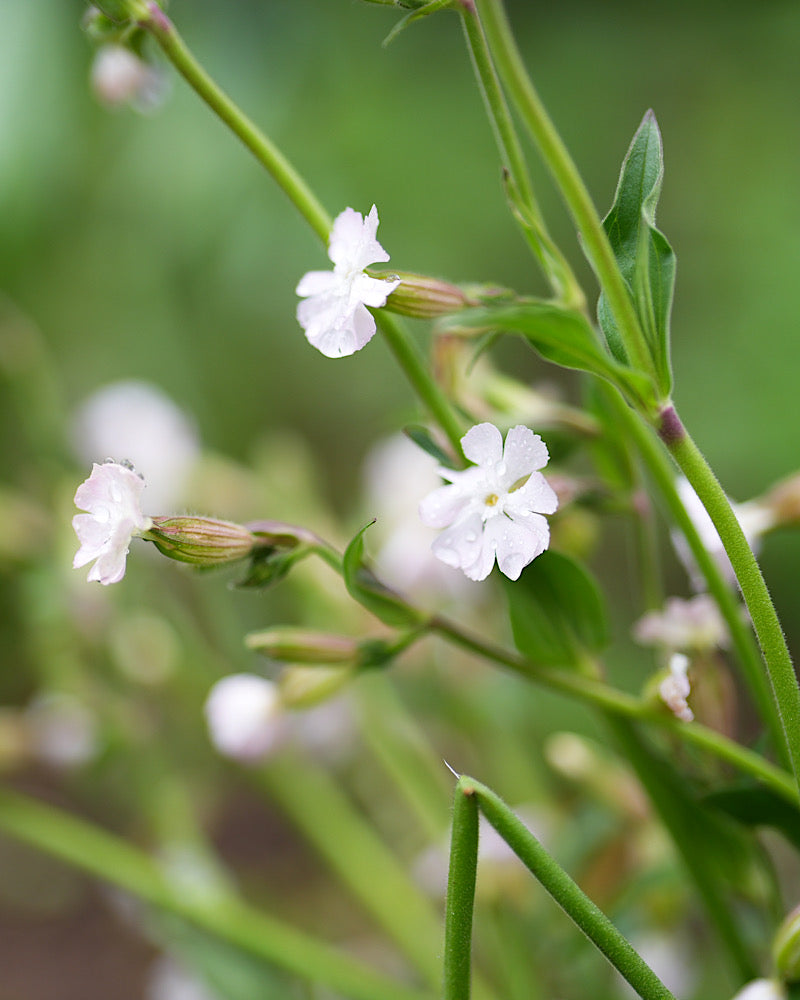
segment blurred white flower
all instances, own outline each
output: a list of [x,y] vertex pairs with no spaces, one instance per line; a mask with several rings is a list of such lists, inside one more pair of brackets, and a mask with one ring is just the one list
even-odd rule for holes
[[67,769],[80,766],[93,758],[98,750],[97,728],[94,716],[78,699],[68,694],[51,692],[40,695],[28,705],[23,714],[23,719],[29,747],[34,756],[51,766]]
[[[715,561],[726,580],[732,585],[736,585],[736,576],[720,538],[710,516],[689,482],[682,476],[675,481],[678,494],[705,548]],[[747,503],[731,505],[748,542],[756,553],[761,535],[774,526],[774,514],[766,507],[754,501]],[[707,589],[705,578],[698,568],[684,535],[678,529],[673,529],[671,536],[674,547],[689,576],[692,587],[696,592]]]
[[699,594],[687,600],[676,597],[667,598],[662,611],[649,611],[634,625],[633,634],[636,641],[644,645],[656,646],[671,651],[692,652],[702,652],[727,645],[728,637],[727,628],[714,599],[709,594]]
[[662,700],[678,719],[689,722],[694,719],[693,711],[688,706],[687,699],[690,693],[690,684],[688,678],[689,658],[680,653],[674,653],[669,659],[669,674],[661,683],[659,687],[659,695]]
[[435,530],[422,523],[417,513],[418,499],[421,493],[435,490],[441,483],[435,459],[401,433],[379,442],[368,454],[364,467],[366,501],[369,515],[378,518],[374,530],[382,543],[375,558],[375,564],[380,578],[402,592],[421,593],[435,597],[443,594],[462,598],[479,590],[463,576],[455,574],[432,554],[431,547],[436,538]]
[[77,507],[87,513],[74,515],[72,523],[81,545],[74,558],[73,566],[77,568],[95,560],[87,576],[88,581],[98,581],[105,585],[118,582],[124,575],[131,538],[148,530],[152,523],[151,519],[143,515],[141,509],[141,497],[145,484],[141,477],[125,465],[113,462],[94,464],[90,477],[78,487],[74,500]]
[[220,1000],[219,995],[211,991],[202,981],[169,956],[165,955],[157,959],[151,967],[145,990],[145,1000]]
[[[640,956],[675,997],[684,997],[692,993],[697,977],[697,970],[689,955],[686,941],[664,931],[653,930],[631,936],[630,942]],[[625,996],[636,997],[640,995],[620,976],[620,985]]]
[[509,429],[504,446],[501,432],[489,422],[472,427],[462,439],[464,454],[475,466],[461,472],[440,467],[439,474],[450,483],[435,490],[420,503],[419,511],[422,522],[431,527],[447,529],[433,542],[432,551],[445,564],[462,569],[469,579],[482,580],[489,575],[496,559],[501,572],[515,581],[524,567],[549,546],[549,525],[543,514],[553,514],[558,506],[557,496],[539,470],[548,463],[548,451],[540,437],[523,425]]
[[77,411],[73,424],[72,434],[77,453],[86,462],[110,455],[123,456],[147,477],[148,501],[153,509],[162,513],[170,512],[183,501],[186,481],[199,456],[200,447],[197,432],[189,417],[158,387],[149,383],[135,380],[123,380],[106,385],[86,399]]
[[334,221],[330,237],[328,255],[334,266],[333,271],[311,271],[302,276],[295,293],[305,299],[297,306],[297,318],[311,344],[327,357],[339,357],[351,355],[365,346],[376,332],[375,320],[366,307],[379,307],[384,305],[388,296],[400,283],[400,279],[375,279],[363,272],[370,263],[389,261],[389,257],[375,237],[379,221],[375,205],[366,218],[351,208],[345,209]]
[[163,100],[167,87],[166,77],[151,65],[140,58],[129,49],[122,46],[110,44],[98,48],[91,69],[91,85],[94,93],[100,101],[110,107],[117,107],[127,104],[142,112],[154,110]]
[[247,763],[255,763],[267,756],[285,737],[287,728],[286,717],[277,685],[257,675],[247,674],[235,674],[224,677],[212,687],[205,704],[205,713],[211,740],[218,752],[225,756]]
[[776,980],[769,979],[758,979],[752,981],[735,994],[732,1000],[786,1000],[787,995],[784,986]]

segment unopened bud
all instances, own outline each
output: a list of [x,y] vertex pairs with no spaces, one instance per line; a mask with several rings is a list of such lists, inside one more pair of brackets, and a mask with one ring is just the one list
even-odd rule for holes
[[796,906],[787,916],[777,931],[773,943],[772,950],[775,967],[780,977],[789,982],[794,982],[800,980],[800,906]]
[[97,50],[91,72],[91,82],[94,93],[106,106],[115,107],[129,104],[141,111],[152,109],[159,104],[164,94],[164,81],[159,72],[127,47],[116,44],[104,44]]
[[415,274],[400,272],[390,274],[383,274],[379,277],[393,277],[400,278],[400,283],[387,299],[385,307],[390,311],[415,318],[429,319],[457,312],[469,306],[477,305],[476,301],[470,299],[462,289],[446,281]]
[[774,486],[761,500],[761,505],[770,511],[776,525],[796,525],[800,523],[800,473],[786,479]]
[[173,559],[199,566],[210,567],[240,560],[248,556],[258,543],[254,534],[244,526],[211,518],[187,516],[154,517],[152,527],[143,537],[153,542],[162,554]]
[[354,677],[354,669],[349,666],[306,666],[293,664],[285,669],[280,676],[278,682],[282,705],[292,709],[306,709],[327,700],[340,691]]
[[290,627],[277,627],[248,635],[244,641],[247,647],[275,660],[289,663],[308,664],[326,664],[351,663],[356,659],[358,651],[358,642],[350,637]]

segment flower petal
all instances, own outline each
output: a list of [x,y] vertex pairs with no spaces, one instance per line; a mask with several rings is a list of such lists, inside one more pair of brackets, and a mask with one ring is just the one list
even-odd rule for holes
[[352,281],[350,291],[351,300],[355,299],[367,306],[374,307],[380,307],[384,305],[389,295],[400,283],[400,279],[377,279],[363,273],[356,276]]
[[483,548],[483,524],[479,514],[473,514],[444,531],[432,544],[432,551],[438,559],[448,565],[461,569],[473,579],[483,579],[491,569],[491,563],[484,576],[472,576],[468,569],[480,562]]
[[505,510],[510,514],[535,512],[541,514],[552,514],[558,509],[558,496],[540,472],[533,472],[526,483],[518,489],[508,494],[505,504]]
[[490,548],[496,556],[499,568],[510,580],[518,579],[524,567],[545,550],[549,541],[549,528],[545,519],[538,515],[529,515],[529,520],[522,522],[502,516],[494,518],[486,524],[484,545]]
[[373,206],[366,219],[359,213],[348,207],[334,221],[331,232],[328,254],[337,272],[363,269],[372,263],[389,261],[390,257],[376,239],[376,233],[379,222],[376,206]]
[[341,277],[332,271],[311,271],[303,275],[295,290],[297,295],[303,297],[316,296],[339,290],[343,284]]
[[503,442],[501,432],[491,423],[485,422],[472,427],[464,436],[461,441],[465,457],[474,464],[484,466],[502,461],[503,449]]
[[527,427],[523,425],[517,425],[508,431],[506,438],[503,454],[509,485],[534,471],[543,468],[547,464],[549,457],[547,448],[539,435],[535,434]]
[[443,528],[453,523],[469,502],[469,498],[465,497],[461,486],[451,484],[436,489],[421,501],[419,505],[419,512],[420,518],[425,525],[432,528]]

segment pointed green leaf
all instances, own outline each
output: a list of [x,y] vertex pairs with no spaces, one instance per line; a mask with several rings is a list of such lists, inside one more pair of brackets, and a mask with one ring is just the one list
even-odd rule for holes
[[348,591],[353,598],[385,624],[397,627],[420,624],[423,619],[419,612],[404,601],[402,597],[382,584],[366,566],[363,559],[364,546],[363,533],[375,522],[370,522],[352,539],[345,552],[343,559],[343,576]]
[[593,329],[581,313],[535,299],[520,299],[511,304],[501,304],[464,310],[443,326],[462,329],[495,330],[521,334],[545,360],[567,368],[587,371],[604,378],[616,385],[628,396],[632,396],[646,405],[654,401],[654,390],[648,378],[632,371],[607,354],[600,345]]
[[436,460],[442,467],[451,468],[456,468],[453,457],[445,452],[434,440],[427,428],[419,425],[408,425],[403,429],[403,433],[420,448]]
[[588,655],[599,652],[608,642],[606,614],[600,593],[593,579],[580,564],[560,552],[547,551],[526,567],[518,581],[504,581],[510,612],[510,619],[515,643],[519,651],[540,666],[580,667]]
[[[656,208],[663,179],[663,147],[660,133],[653,111],[647,111],[639,127],[623,162],[613,205],[603,223],[621,272],[630,292],[636,311],[649,344],[656,370],[659,390],[663,396],[669,395],[671,384],[669,353],[669,326],[675,275],[675,255],[667,240],[655,225]],[[605,297],[602,293],[598,305],[598,320],[614,356],[623,364],[626,359],[619,334]]]
[[749,827],[768,826],[781,832],[800,851],[800,809],[763,785],[745,784],[721,789],[706,796],[704,801]]

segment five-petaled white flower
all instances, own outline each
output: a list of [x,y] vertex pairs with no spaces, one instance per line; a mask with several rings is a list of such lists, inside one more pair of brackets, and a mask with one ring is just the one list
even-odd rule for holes
[[549,525],[543,514],[553,514],[558,506],[557,496],[539,470],[548,463],[548,451],[541,438],[525,426],[517,425],[508,431],[504,447],[501,432],[489,422],[473,426],[462,439],[464,456],[475,465],[463,471],[440,468],[438,473],[450,483],[435,490],[421,502],[419,509],[421,520],[430,527],[447,529],[432,544],[432,551],[442,562],[461,569],[472,580],[483,580],[490,574],[496,558],[500,571],[513,580],[518,579],[524,567],[545,550],[549,543]]
[[400,283],[400,279],[376,279],[365,274],[364,270],[369,264],[389,261],[389,257],[375,237],[379,221],[375,205],[366,218],[351,208],[345,209],[334,221],[330,237],[328,254],[334,265],[333,271],[312,271],[305,274],[296,288],[296,293],[304,299],[297,307],[297,318],[311,344],[327,357],[341,357],[350,355],[364,347],[376,332],[375,320],[366,307],[379,307],[384,305],[388,296]]
[[72,524],[81,545],[72,564],[77,568],[95,560],[87,578],[91,581],[96,580],[105,585],[118,582],[124,575],[127,555],[132,536],[144,533],[151,527],[152,521],[142,513],[140,504],[145,482],[130,467],[114,462],[94,464],[90,477],[78,487],[74,500],[77,507],[87,512],[74,516]]

